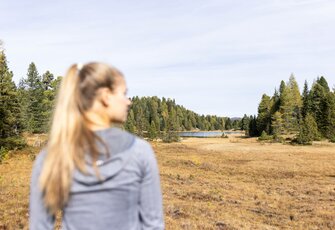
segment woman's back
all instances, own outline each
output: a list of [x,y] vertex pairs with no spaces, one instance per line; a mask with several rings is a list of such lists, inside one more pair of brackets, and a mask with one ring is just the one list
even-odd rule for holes
[[[88,174],[87,176],[76,169],[73,173],[73,178],[71,187],[69,200],[67,204],[63,209],[63,214],[62,229],[164,229],[163,211],[159,175],[156,159],[151,146],[148,142],[116,127],[96,131],[95,133],[106,145],[106,147],[97,141],[97,145],[99,152],[99,158],[96,163],[98,168],[101,179],[98,179],[92,165],[91,157],[88,153],[85,160]],[[48,214],[44,204],[42,194],[37,185],[44,159],[47,153],[44,150],[38,157],[35,163],[33,170],[31,189],[30,216],[31,214],[30,229],[53,229],[54,218]],[[111,155],[109,157],[105,154],[107,146]]]
[[63,79],[58,93],[50,131],[46,148],[38,157],[34,166],[31,184],[30,207],[30,228],[35,230],[42,229],[52,229],[54,224],[54,217],[59,210],[63,210],[63,229],[118,229],[164,229],[162,198],[157,164],[154,153],[149,143],[127,132],[117,128],[110,128],[112,124],[125,124],[132,101],[127,96],[127,88],[125,79],[122,73],[115,68],[106,64],[97,62],[92,62],[84,65],[75,64],[70,67]]

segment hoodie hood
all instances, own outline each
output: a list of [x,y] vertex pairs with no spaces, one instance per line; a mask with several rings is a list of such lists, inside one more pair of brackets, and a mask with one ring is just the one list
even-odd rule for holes
[[[131,151],[135,141],[136,140],[135,135],[116,127],[105,129],[94,132],[105,144],[105,145],[98,141],[97,142],[97,148],[99,152],[99,156],[97,162],[98,169],[102,179],[97,178],[96,174],[93,168],[93,163],[91,158],[88,153],[85,158],[87,174],[83,174],[76,168],[73,174],[74,182],[78,183],[85,186],[93,186],[104,182],[111,179],[120,172],[127,163],[131,155]],[[109,156],[106,154],[108,148]]]

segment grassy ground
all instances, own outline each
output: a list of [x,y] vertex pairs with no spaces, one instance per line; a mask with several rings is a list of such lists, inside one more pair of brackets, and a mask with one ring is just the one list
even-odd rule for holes
[[[156,152],[160,170],[163,194],[166,228],[171,229],[335,229],[335,144],[324,142],[318,142],[310,146],[296,146],[277,144],[259,143],[254,139],[247,139],[234,136],[227,138],[187,138],[178,143],[169,144],[154,142],[152,144]],[[17,153],[0,165],[0,229],[27,229],[29,184],[32,162],[35,154],[40,150],[36,147],[31,147]]]

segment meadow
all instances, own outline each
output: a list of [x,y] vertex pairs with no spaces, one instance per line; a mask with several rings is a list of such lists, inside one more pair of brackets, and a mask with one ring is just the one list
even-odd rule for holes
[[[171,143],[151,142],[156,153],[160,171],[163,195],[166,229],[335,229],[335,144],[327,142],[315,142],[310,146],[295,146],[287,144],[258,142],[255,138],[246,138],[230,134],[229,138],[183,138],[179,143]],[[0,166],[0,229],[28,229],[28,207],[29,185],[32,163],[40,148],[31,146],[23,150],[13,152]]]

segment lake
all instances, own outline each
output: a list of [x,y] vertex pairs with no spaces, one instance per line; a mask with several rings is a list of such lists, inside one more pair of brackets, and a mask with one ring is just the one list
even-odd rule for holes
[[206,131],[192,132],[188,131],[186,132],[178,132],[179,136],[182,137],[221,137],[223,133],[224,134],[226,135],[231,134],[239,134],[243,135],[245,133],[242,131]]

